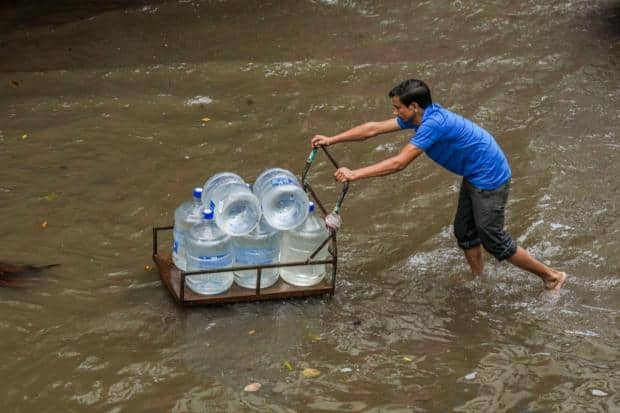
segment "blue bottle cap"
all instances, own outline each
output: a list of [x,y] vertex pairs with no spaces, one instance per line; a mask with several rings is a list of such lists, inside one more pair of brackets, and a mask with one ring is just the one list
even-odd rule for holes
[[309,204],[309,212],[314,212],[315,208],[315,204],[314,203],[310,201]]
[[203,218],[208,220],[213,219],[214,215],[213,210],[208,208],[205,208],[203,211]]
[[195,187],[193,191],[193,197],[197,199],[201,199],[202,194],[203,190],[201,187]]

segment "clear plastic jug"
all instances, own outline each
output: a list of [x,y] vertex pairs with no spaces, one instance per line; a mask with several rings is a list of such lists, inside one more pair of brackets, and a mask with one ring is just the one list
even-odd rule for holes
[[253,186],[253,191],[260,201],[262,212],[268,224],[274,228],[280,230],[290,230],[300,225],[306,218],[308,214],[308,206],[309,199],[296,177],[289,171],[279,168],[271,168],[260,174]]
[[252,231],[258,223],[261,216],[260,203],[249,187],[242,178],[233,173],[227,172],[223,172],[212,176],[205,184],[203,188],[202,201],[204,207],[212,209],[214,213],[215,222],[220,229],[229,235],[234,236],[240,236],[245,235]]

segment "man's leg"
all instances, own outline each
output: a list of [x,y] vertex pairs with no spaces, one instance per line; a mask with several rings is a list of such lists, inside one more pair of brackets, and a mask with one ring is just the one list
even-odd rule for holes
[[472,207],[472,202],[470,194],[471,186],[463,179],[460,190],[458,204],[454,222],[454,233],[457,239],[459,247],[463,250],[467,261],[474,277],[482,275],[484,268],[484,264],[480,239],[477,232]]
[[567,277],[566,273],[555,270],[548,267],[531,256],[527,251],[518,246],[516,252],[510,257],[506,259],[514,265],[522,269],[532,273],[540,277],[543,281],[546,288],[552,290],[558,290],[561,288]]
[[539,276],[543,281],[545,288],[553,290],[559,290],[567,277],[565,273],[549,268],[528,254],[523,248],[519,247],[509,234],[504,230],[504,212],[510,187],[509,183],[495,190],[489,191],[476,190],[472,195],[472,203],[477,230],[484,248],[499,260],[507,260],[515,266]]
[[484,263],[482,251],[482,247],[479,245],[469,249],[465,249],[464,252],[466,259],[471,269],[473,276],[475,277],[482,276],[484,268]]

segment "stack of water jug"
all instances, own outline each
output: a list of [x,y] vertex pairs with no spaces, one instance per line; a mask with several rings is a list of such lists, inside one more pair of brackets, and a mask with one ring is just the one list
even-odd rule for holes
[[[317,249],[329,235],[323,221],[314,214],[314,207],[296,178],[290,171],[278,168],[270,168],[259,175],[252,187],[236,174],[228,172],[218,173],[207,180],[203,188],[195,188],[192,201],[185,202],[176,209],[174,217],[173,262],[181,270],[192,271],[304,261]],[[245,270],[186,276],[187,286],[197,293],[208,295],[223,293],[235,283],[243,288],[256,288],[257,270]],[[260,288],[266,288],[275,284],[280,277],[289,284],[297,286],[309,286],[317,284],[326,276],[326,265],[308,265],[304,266],[262,268]],[[328,255],[327,244],[313,259],[318,260],[326,259]]]

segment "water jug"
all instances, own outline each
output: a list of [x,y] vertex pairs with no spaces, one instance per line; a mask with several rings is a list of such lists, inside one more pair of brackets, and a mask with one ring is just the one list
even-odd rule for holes
[[[203,212],[203,222],[191,228],[186,239],[186,251],[187,271],[194,271],[232,267],[233,257],[231,237],[220,230],[214,221],[214,215],[212,210],[206,208]],[[218,294],[226,291],[231,287],[234,277],[232,271],[186,276],[187,287],[198,293],[207,295]]]
[[203,189],[199,187],[193,189],[193,200],[182,203],[175,211],[174,216],[172,259],[174,264],[181,270],[186,270],[185,239],[190,227],[202,221],[202,209],[201,196]]
[[[330,235],[325,226],[324,222],[314,212],[315,207],[314,203],[310,202],[308,207],[309,213],[306,219],[301,225],[290,231],[284,232],[282,240],[280,262],[284,263],[289,262],[304,261],[308,259],[311,255]],[[297,266],[291,267],[281,267],[280,272],[281,278],[288,283],[297,286],[311,286],[319,283],[326,276],[326,264],[320,265]],[[316,260],[323,260],[329,257],[328,248],[328,242],[318,253],[313,259]]]
[[235,236],[245,235],[252,231],[257,224],[261,216],[260,203],[247,184],[238,175],[228,172],[223,172],[212,176],[205,184],[203,188],[202,202],[205,208],[209,208],[213,210],[217,226],[228,235]]
[[[280,252],[281,233],[272,227],[262,218],[254,230],[247,235],[233,238],[233,242],[234,260],[235,266],[257,265],[272,264],[277,263]],[[257,270],[243,270],[234,272],[234,280],[240,286],[246,288],[256,288]],[[266,288],[276,283],[279,276],[278,268],[267,268],[261,270],[261,288]]]
[[253,186],[253,191],[259,199],[263,214],[269,225],[278,230],[290,230],[300,225],[306,218],[308,214],[308,206],[309,199],[295,176],[289,171],[279,168],[271,168],[260,174]]

